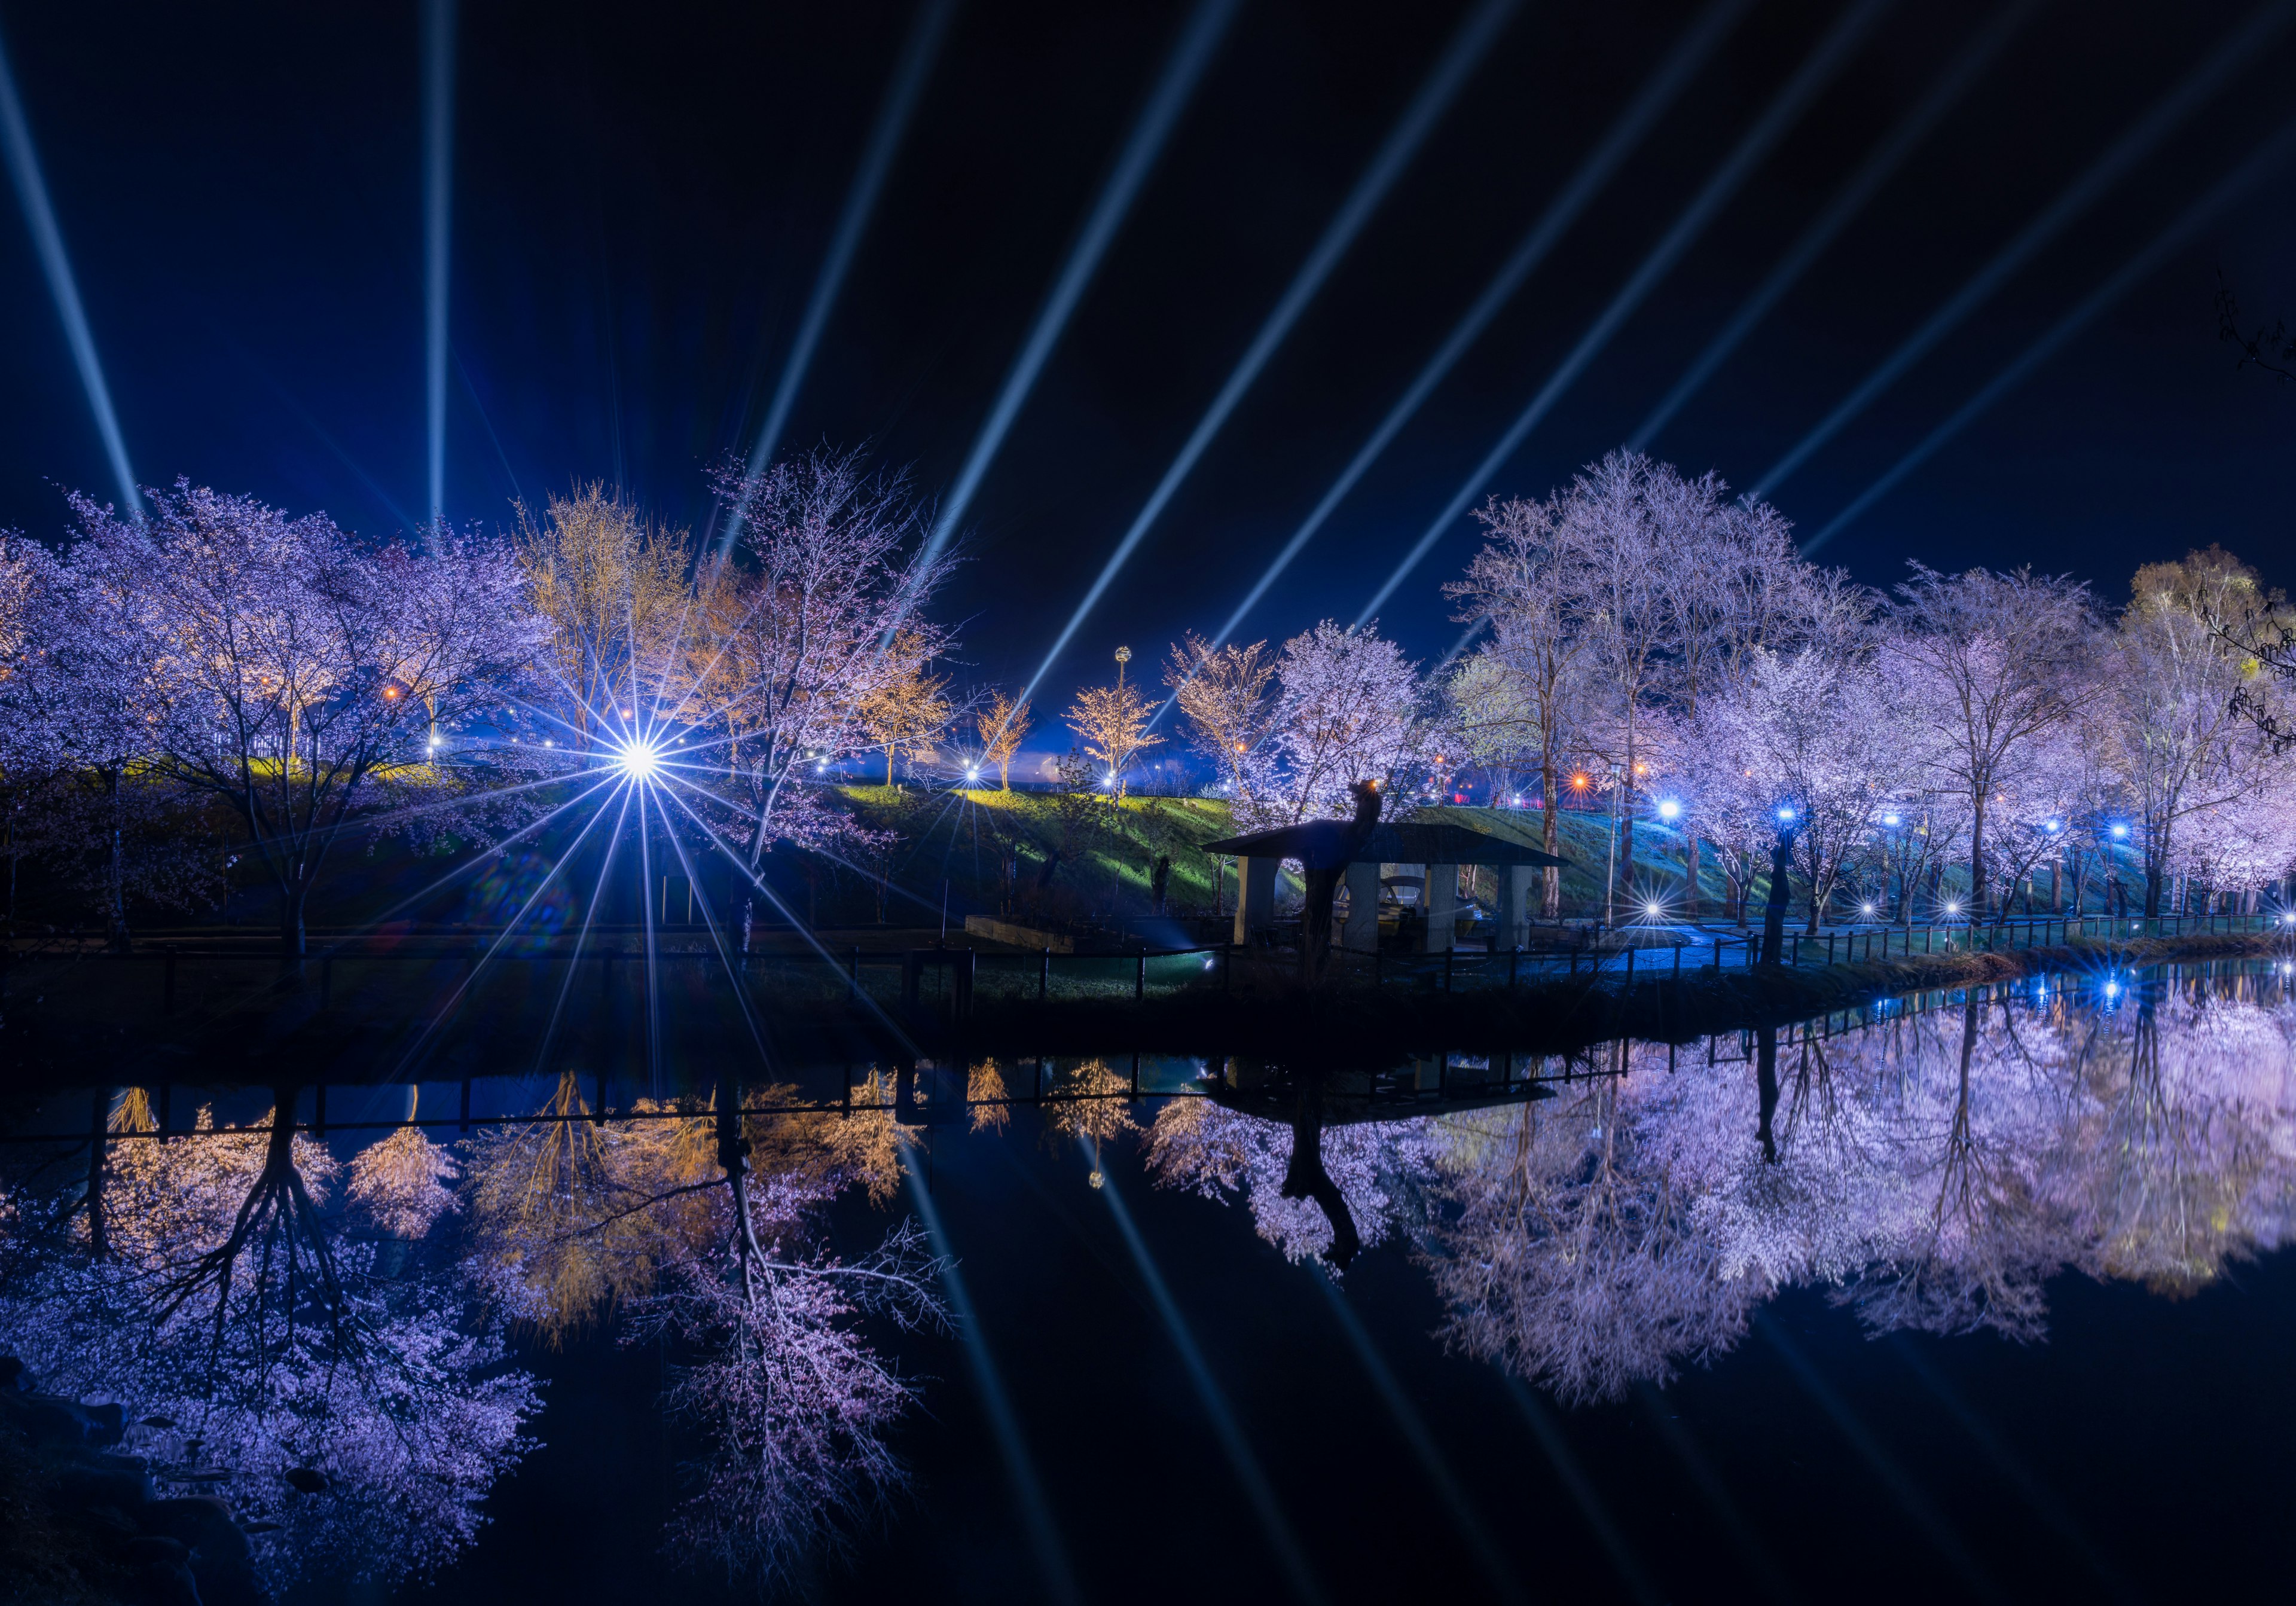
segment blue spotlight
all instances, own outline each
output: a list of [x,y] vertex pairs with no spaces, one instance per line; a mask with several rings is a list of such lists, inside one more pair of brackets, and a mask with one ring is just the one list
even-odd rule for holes
[[1363,609],[1356,623],[1365,625],[1453,524],[1680,258],[1848,59],[1893,0],[1859,0],[1824,36],[1602,313]]
[[2296,124],[2289,124],[2231,175],[2218,182],[2161,234],[2085,298],[1800,547],[1804,556],[1816,551],[1886,495],[1960,431],[2022,381],[2097,315],[2155,272],[2198,229],[2296,153]]
[[2022,0],[1985,27],[1919,103],[1905,118],[1816,217],[1627,442],[1632,449],[1642,450],[1701,388],[1866,205],[1902,163],[1982,74],[2005,45],[2038,10],[2038,0]]
[[1502,1602],[1522,1602],[1526,1600],[1516,1576],[1480,1515],[1467,1489],[1461,1485],[1424,1422],[1337,1285],[1318,1268],[1309,1273],[1320,1287],[1351,1347],[1405,1439],[1426,1473],[1496,1594]]
[[[832,307],[956,7],[956,0],[925,0],[911,31],[853,180],[747,467],[751,476],[762,472],[771,460]],[[741,529],[738,512],[731,518],[718,546],[721,556],[730,550]]]
[[0,138],[4,138],[11,172],[118,488],[121,510],[132,518],[140,516],[140,501],[122,437],[38,162],[4,43],[0,40]]
[[456,16],[455,0],[425,0],[422,15],[423,53],[423,143],[425,181],[425,286],[427,454],[430,517],[434,525],[443,518],[452,183],[452,155]]
[[1082,1598],[1065,1550],[1051,1516],[1051,1507],[1009,1396],[991,1353],[930,1189],[922,1184],[914,1147],[904,1135],[900,1139],[910,1196],[932,1244],[943,1287],[963,1337],[968,1362],[1014,1488],[1049,1594],[1059,1602],[1079,1602]]
[[1518,8],[1521,0],[1485,0],[1468,16],[1326,228],[1119,542],[1021,696],[1026,701],[1147,533],[1408,163],[1490,45]]
[[1170,1339],[1181,1357],[1235,1474],[1261,1523],[1296,1597],[1317,1604],[1326,1600],[1300,1545],[1193,1333],[1138,1231],[1112,1178],[1100,1163],[1090,1140],[1080,1135],[1078,1143],[1103,1183],[1101,1190]]
[[1501,1376],[1507,1391],[1536,1436],[1554,1471],[1565,1487],[1638,1606],[1658,1606],[1666,1599],[1647,1574],[1570,1446],[1551,1410],[1528,1384],[1502,1368]]
[[1915,331],[1813,429],[1763,475],[1748,495],[1763,498],[1881,395],[2045,246],[2091,207],[2135,164],[2194,112],[2296,17],[2296,0],[2278,0],[2263,7],[2146,113]]
[[[1751,0],[1713,0],[1554,199],[1405,391],[1211,640],[1214,650],[1226,642],[1459,360],[1640,143],[1751,4]],[[1158,718],[1173,705],[1168,698]]]
[[1238,8],[1241,0],[1200,0],[1075,242],[980,432],[921,556],[926,567],[948,542],[1148,173]]

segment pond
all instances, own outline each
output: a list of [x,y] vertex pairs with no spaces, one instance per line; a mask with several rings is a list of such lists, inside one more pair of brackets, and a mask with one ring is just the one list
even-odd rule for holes
[[[1676,1045],[1615,1042],[1563,1060],[1423,1058],[1375,1075],[1169,1058],[795,1067],[772,1083],[677,1063],[449,1084],[290,1090],[297,1127],[278,1131],[266,1088],[70,1089],[25,1102],[12,1122],[0,1341],[58,1398],[122,1405],[123,1444],[42,1454],[140,1456],[150,1510],[216,1495],[250,1536],[240,1574],[194,1545],[207,1598],[343,1598],[463,1601],[753,1599],[759,1577],[829,1600],[1385,1599],[2134,1599],[2224,1594],[2277,1577],[2296,1389],[2282,1358],[2296,1308],[2296,1262],[2279,1250],[2296,1205],[2296,997],[2281,961],[2029,979]],[[89,1252],[88,1134],[104,1121],[102,1258]],[[56,1545],[101,1554],[60,1496]]]

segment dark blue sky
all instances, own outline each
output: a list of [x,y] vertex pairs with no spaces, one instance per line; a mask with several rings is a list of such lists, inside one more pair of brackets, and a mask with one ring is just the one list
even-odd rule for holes
[[[913,12],[908,6],[615,7],[470,5],[460,19],[447,512],[499,523],[511,500],[591,478],[616,480],[671,522],[706,520],[704,467],[753,439]],[[37,6],[0,0],[4,36],[139,479],[191,478],[386,534],[424,510],[421,64],[416,8]],[[966,515],[972,561],[947,598],[979,676],[1024,682],[1465,11],[1246,2]],[[1629,1],[1520,11],[1046,685],[1050,702],[1127,641],[1144,657],[1225,616],[1700,7]],[[935,493],[949,485],[1185,13],[1185,8],[969,2],[957,12],[793,414],[787,439],[868,445]],[[2296,390],[2234,369],[2211,307],[2219,264],[2256,315],[2296,315],[2296,162],[2194,234],[2026,382],[1831,544],[1824,557],[1882,583],[1906,560],[2071,569],[2117,598],[2135,563],[2218,540],[2284,580]],[[2046,3],[1960,103],[1652,449],[1750,486],[2030,217],[2249,16],[2252,5]],[[1759,0],[1247,625],[1255,636],[1354,616],[1843,8],[1842,4]],[[1987,6],[1898,4],[1488,488],[1539,494],[1633,430],[1803,225],[1994,13]],[[2296,112],[2296,28],[2286,29],[1772,497],[1812,532]],[[0,525],[55,536],[62,485],[109,493],[111,474],[19,209],[0,215]],[[1472,549],[1462,520],[1383,610],[1387,627],[1431,657],[1455,636],[1438,589]]]

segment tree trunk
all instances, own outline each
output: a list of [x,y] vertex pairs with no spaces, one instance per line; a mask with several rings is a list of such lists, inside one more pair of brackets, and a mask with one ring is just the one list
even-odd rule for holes
[[108,1235],[103,1200],[110,1090],[99,1087],[94,1096],[85,1201],[87,1212],[90,1258],[96,1260],[108,1258]]
[[1776,1071],[1777,1028],[1772,1023],[1759,1028],[1757,1045],[1758,1116],[1758,1135],[1766,1164],[1776,1164],[1777,1157],[1774,1134],[1774,1116],[1780,1097]]
[[1337,888],[1347,866],[1377,825],[1382,805],[1382,793],[1369,783],[1357,783],[1354,789],[1356,808],[1332,862],[1321,866],[1304,866],[1304,899],[1300,947],[1300,980],[1311,987],[1320,979],[1331,945],[1332,912]]
[[1341,1192],[1325,1169],[1321,1151],[1323,1073],[1304,1072],[1292,1126],[1294,1143],[1280,1194],[1286,1199],[1312,1199],[1321,1207],[1332,1229],[1333,1241],[1325,1258],[1344,1271],[1360,1250],[1361,1237]]
[[[1542,849],[1549,855],[1560,856],[1560,834],[1557,787],[1560,775],[1550,751],[1542,751]],[[1543,868],[1542,917],[1549,921],[1560,921],[1560,867],[1552,865]]]
[[1781,831],[1773,848],[1762,940],[1759,963],[1764,965],[1777,965],[1782,961],[1784,928],[1790,896],[1789,883],[1795,832],[1791,830]]
[[1972,923],[1975,924],[1986,912],[1988,905],[1988,893],[1983,848],[1984,823],[1983,788],[1975,788],[1971,848],[1971,883],[1970,898]]
[[300,977],[307,951],[305,916],[309,888],[308,882],[291,882],[283,892],[280,914],[281,967],[283,978]]
[[1700,886],[1701,857],[1699,840],[1686,821],[1684,826],[1685,881],[1682,899],[1683,918],[1695,922],[1702,911]]
[[119,767],[114,765],[107,774],[109,826],[107,832],[107,947],[117,954],[130,951],[131,940],[124,904],[124,853],[120,798],[121,778]]

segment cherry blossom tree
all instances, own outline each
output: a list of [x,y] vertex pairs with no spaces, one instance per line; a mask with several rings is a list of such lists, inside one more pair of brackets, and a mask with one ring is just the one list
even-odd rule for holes
[[[742,533],[736,563],[709,570],[680,653],[680,693],[664,703],[674,716],[710,731],[732,788],[722,805],[736,808],[751,868],[774,841],[815,842],[849,832],[850,816],[824,804],[816,777],[838,759],[880,748],[892,757],[936,740],[950,712],[943,683],[930,669],[954,644],[951,632],[929,619],[926,607],[953,569],[953,556],[924,550],[928,516],[905,476],[870,472],[860,454],[816,450],[750,475],[730,463],[713,477],[722,516],[738,520]],[[720,782],[696,766],[674,772],[717,791]]]
[[1274,728],[1275,659],[1264,641],[1243,646],[1231,643],[1215,651],[1203,637],[1190,634],[1184,644],[1171,647],[1164,675],[1186,724],[1193,750],[1211,766],[1231,800],[1245,807],[1271,790],[1269,741]]
[[60,1238],[0,1286],[0,1324],[51,1387],[128,1402],[132,1450],[147,1457],[161,1484],[201,1488],[223,1477],[269,1583],[347,1577],[386,1586],[444,1566],[474,1540],[488,1490],[531,1446],[525,1428],[540,1404],[534,1379],[509,1364],[498,1328],[472,1308],[445,1256],[378,1261],[375,1221],[355,1195],[347,1217],[326,1211],[344,1168],[276,1112],[247,1127],[221,1127],[202,1110],[192,1133],[160,1139],[138,1118],[110,1145],[104,1240]]
[[515,561],[500,548],[441,528],[420,552],[401,545],[362,546],[319,513],[296,519],[252,500],[180,483],[149,494],[153,514],[139,527],[78,496],[75,562],[121,586],[158,650],[135,699],[145,764],[154,775],[228,803],[247,832],[247,856],[278,892],[282,955],[290,971],[301,967],[307,902],[336,850],[354,830],[406,817],[389,812],[494,787],[506,773],[478,753],[450,760],[455,738],[507,716],[543,638]]
[[1284,823],[1343,815],[1352,810],[1356,783],[1371,781],[1390,796],[1398,795],[1398,783],[1416,774],[1427,726],[1421,715],[1422,690],[1414,666],[1372,627],[1347,628],[1327,620],[1286,642],[1278,667],[1274,743],[1283,765],[1280,794],[1267,811]]
[[2096,698],[2095,637],[2086,588],[2066,578],[1977,569],[1949,577],[1914,562],[1912,579],[1900,584],[1890,602],[1877,668],[1886,681],[1901,689],[1911,730],[1935,752],[1938,772],[1966,806],[1972,914],[1987,914],[1991,882],[1987,865],[1987,823],[1997,793],[2035,740],[2075,717]]
[[2188,818],[2222,809],[2254,789],[2262,771],[2276,762],[2269,742],[2244,716],[2244,701],[2268,697],[2253,666],[2228,644],[2218,622],[2267,612],[2271,605],[2251,569],[2214,547],[2177,562],[2149,564],[2138,569],[2115,637],[2109,717],[2119,740],[2118,770],[2138,830],[2144,858],[2146,917],[2162,914],[2165,880],[2179,864],[2177,832]]

